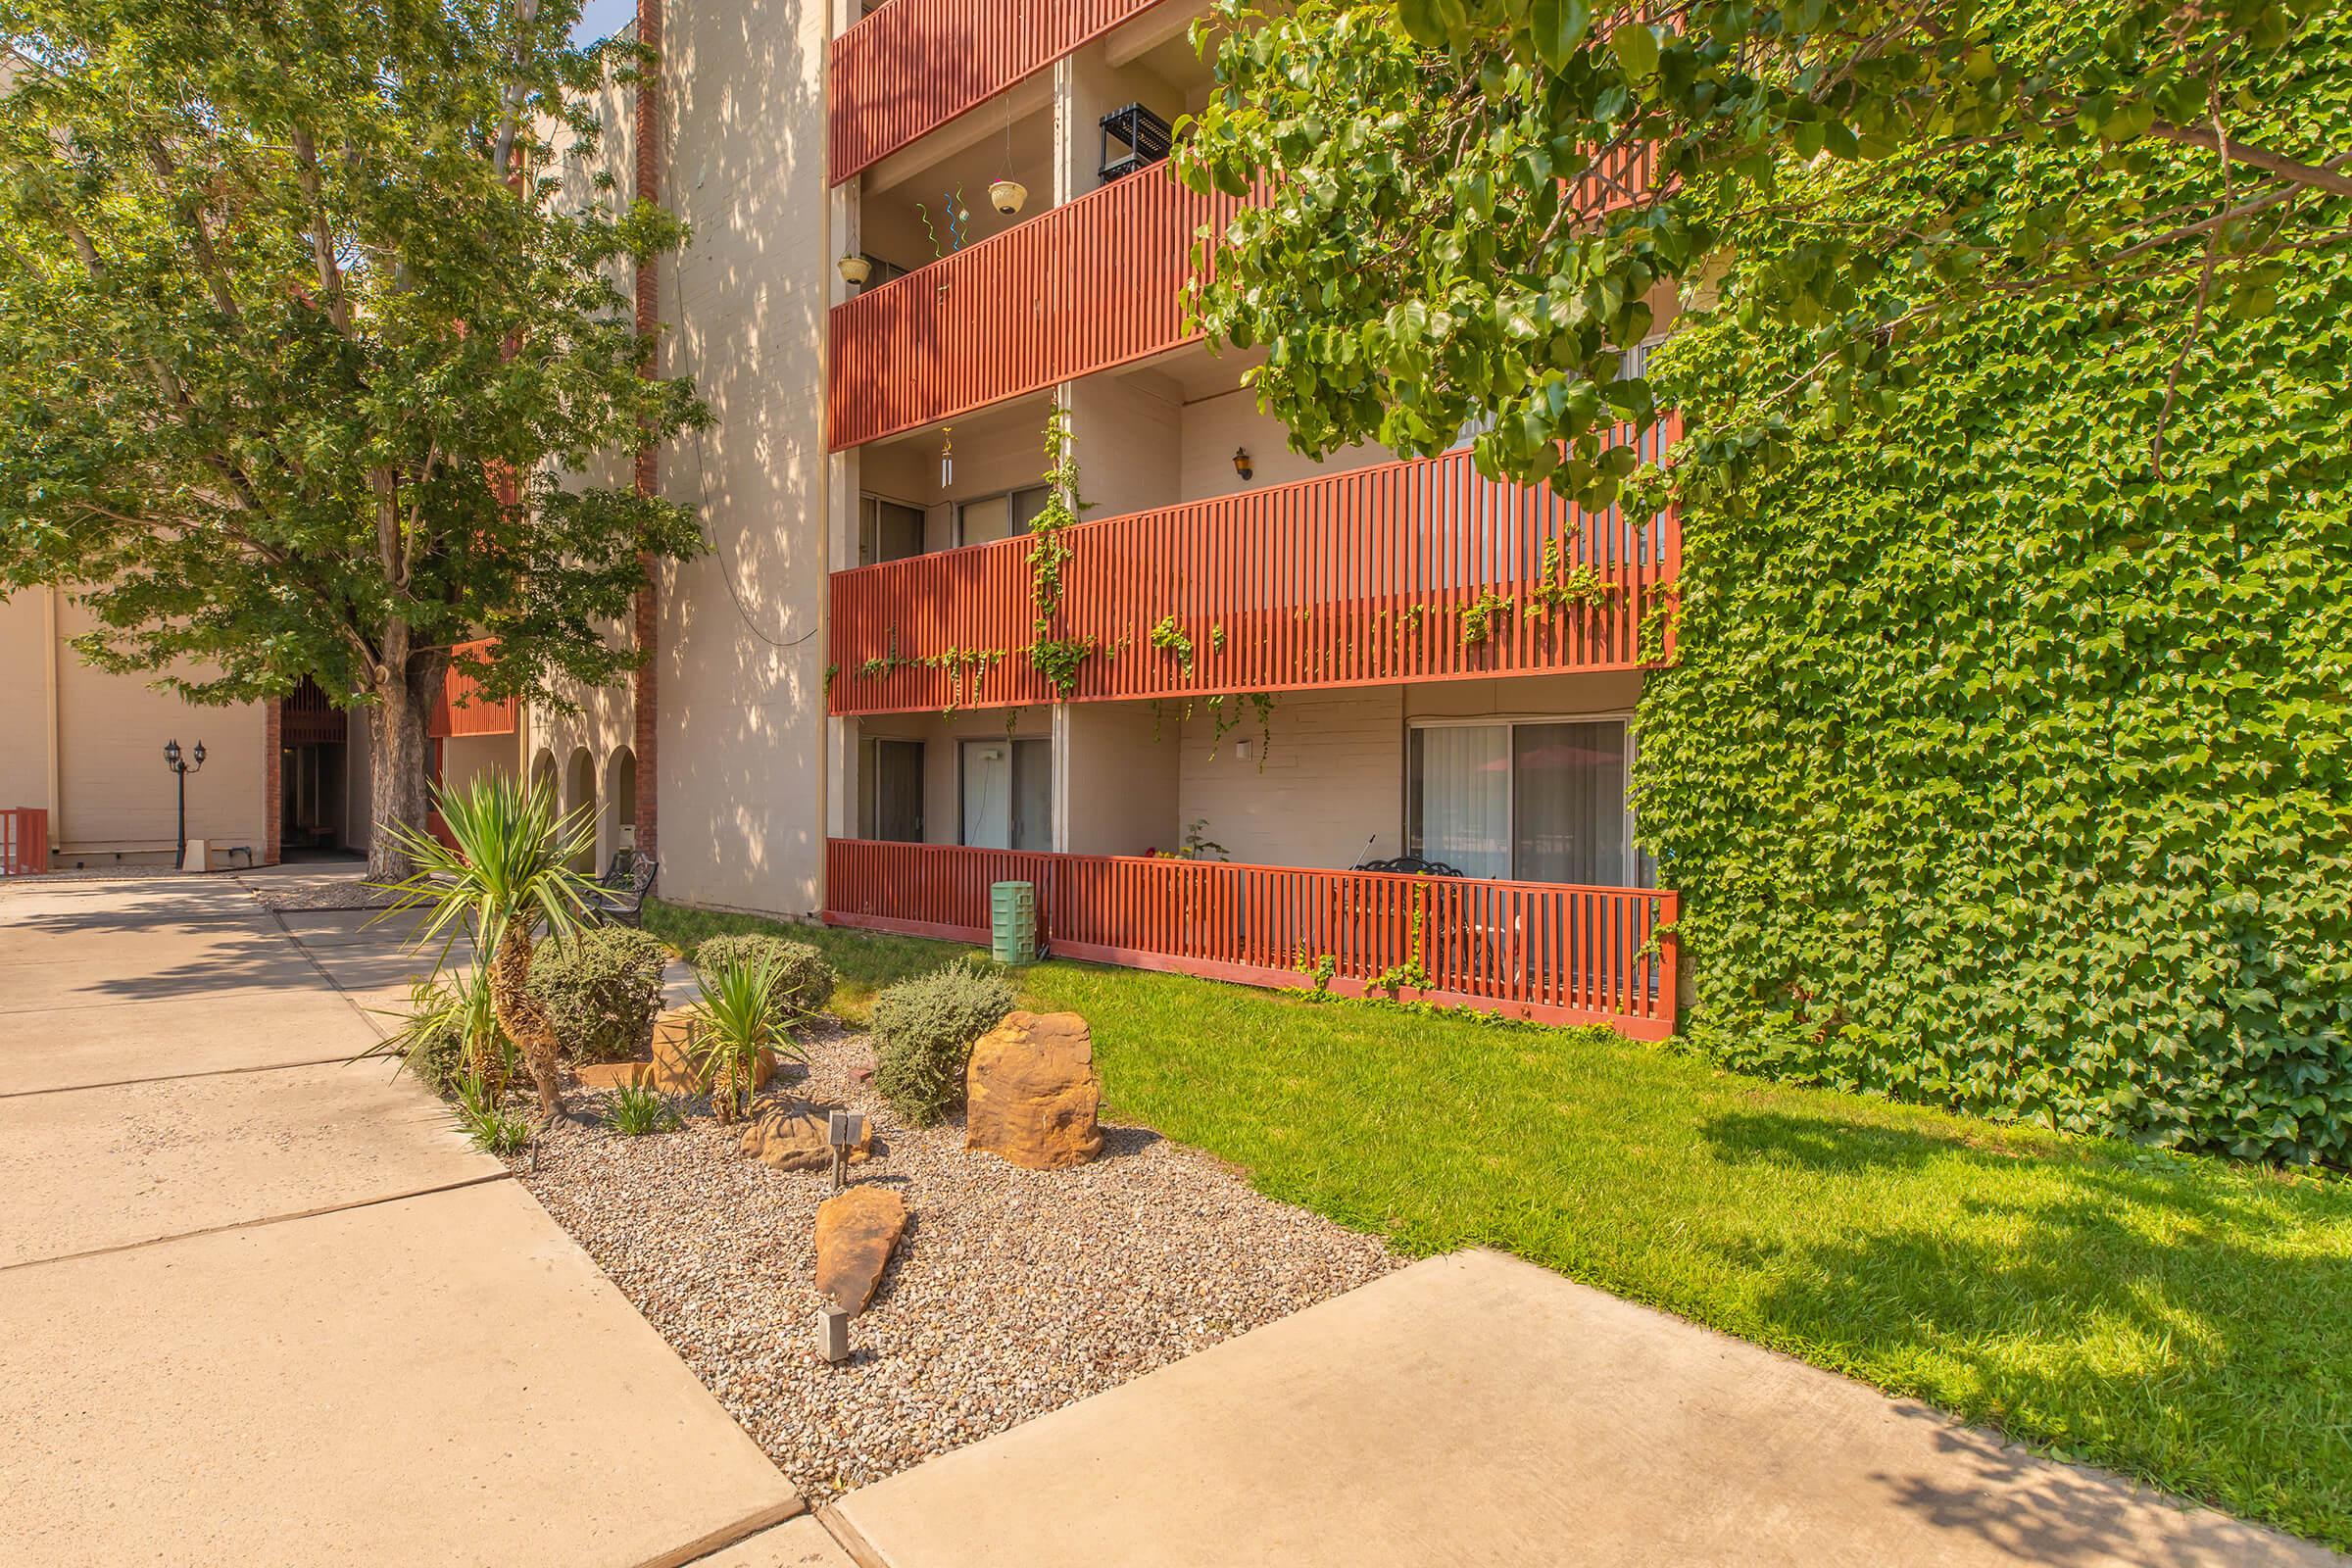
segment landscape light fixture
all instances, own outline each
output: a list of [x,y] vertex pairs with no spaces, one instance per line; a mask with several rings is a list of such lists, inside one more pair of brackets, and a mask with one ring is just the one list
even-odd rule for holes
[[834,1109],[829,1112],[827,1123],[827,1141],[832,1152],[833,1187],[837,1192],[846,1187],[850,1152],[864,1137],[865,1119],[864,1114],[841,1109]]
[[165,753],[167,765],[175,775],[177,794],[177,827],[174,870],[184,870],[187,845],[185,796],[187,774],[200,770],[206,760],[206,749],[201,740],[193,747],[192,761],[183,760],[180,745],[174,738],[167,742]]

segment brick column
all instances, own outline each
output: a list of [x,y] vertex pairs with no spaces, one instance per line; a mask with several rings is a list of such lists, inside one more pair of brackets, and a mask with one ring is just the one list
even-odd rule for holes
[[281,857],[282,787],[281,770],[282,700],[270,700],[265,703],[264,843],[259,861],[263,864],[277,864]]
[[[646,581],[635,597],[633,634],[645,661],[634,674],[633,750],[636,761],[635,848],[649,857],[658,855],[659,748],[659,649],[660,604],[656,562],[650,553],[640,559]],[[657,60],[637,88],[635,111],[635,173],[637,198],[658,204],[661,200],[661,158],[662,134],[662,64]],[[658,262],[650,257],[637,263],[635,280],[635,328],[643,336],[659,331]],[[637,37],[641,44],[658,55],[662,46],[662,0],[637,0]],[[636,453],[633,478],[637,494],[650,497],[659,494],[658,453],[648,446]],[[657,373],[658,367],[649,364],[646,374]]]

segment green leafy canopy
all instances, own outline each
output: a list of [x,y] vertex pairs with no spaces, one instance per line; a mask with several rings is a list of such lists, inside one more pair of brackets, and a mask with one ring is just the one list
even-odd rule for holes
[[637,659],[604,633],[644,581],[643,557],[692,554],[700,533],[687,508],[560,476],[704,419],[689,382],[656,377],[621,289],[631,261],[677,245],[680,224],[597,172],[601,118],[647,60],[633,45],[572,46],[577,4],[480,0],[5,0],[0,10],[0,585],[71,584],[103,622],[82,651],[112,667],[150,670],[197,701],[275,697],[310,674],[338,702],[411,706],[434,687],[451,644],[485,632],[503,639],[481,685],[563,705],[565,682],[608,682]]
[[[1229,226],[1192,308],[1212,339],[1266,351],[1253,385],[1309,454],[1369,438],[1413,456],[1446,449],[1470,428],[1481,466],[1601,505],[1616,495],[1633,459],[1600,443],[1611,422],[1651,420],[1655,397],[1626,359],[1678,298],[1705,293],[1747,221],[1794,224],[1792,240],[1743,275],[1746,304],[1809,335],[1789,379],[1682,460],[1736,473],[1756,458],[1792,397],[1886,409],[1910,348],[1992,300],[2195,271],[2218,309],[2258,316],[2274,302],[2284,258],[2339,240],[2352,184],[2340,115],[2276,116],[2265,93],[2308,79],[2315,53],[2293,48],[2328,11],[2319,0],[2115,0],[2081,10],[1939,0],[1654,0],[1632,16],[1563,0],[1303,0],[1295,6],[1222,0],[1194,35],[1213,55],[1217,85],[1175,156],[1194,187],[1261,196]],[[1812,163],[1873,168],[1884,178],[1973,148],[2055,161],[2042,205],[1990,237],[1960,204],[1856,221],[1796,177]]]

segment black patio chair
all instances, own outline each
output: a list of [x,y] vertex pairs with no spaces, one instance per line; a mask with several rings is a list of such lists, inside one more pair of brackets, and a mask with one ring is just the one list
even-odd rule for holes
[[616,853],[608,871],[590,886],[586,912],[591,923],[635,926],[641,925],[643,902],[651,895],[658,876],[658,861],[631,849]]
[[1465,873],[1449,865],[1410,855],[1383,859],[1368,860],[1352,866],[1350,870],[1457,878],[1465,878]]

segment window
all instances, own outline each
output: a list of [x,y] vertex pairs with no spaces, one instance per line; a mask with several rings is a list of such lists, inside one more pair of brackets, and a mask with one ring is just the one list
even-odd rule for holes
[[922,742],[869,737],[866,741],[859,809],[859,838],[895,842],[921,842],[923,838],[923,814],[925,748]]
[[869,265],[868,276],[862,283],[857,286],[859,294],[908,274],[908,269],[868,253],[859,253]]
[[1654,886],[1654,864],[1635,847],[1627,793],[1632,742],[1626,719],[1608,719],[1416,724],[1409,732],[1406,781],[1408,853],[1478,877],[1600,886]]
[[964,741],[961,746],[960,843],[971,847],[1045,852],[1053,849],[1052,773],[1052,742],[1045,739]]
[[1027,534],[1036,517],[1044,513],[1052,487],[1040,485],[959,504],[958,511],[958,544],[973,545]]
[[920,509],[870,495],[860,496],[858,557],[860,565],[906,559],[923,553],[925,513]]

